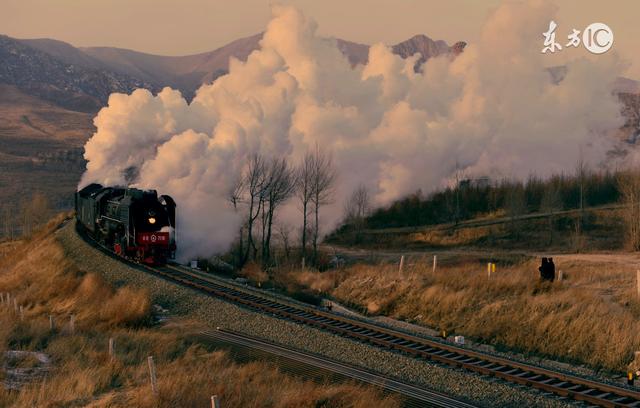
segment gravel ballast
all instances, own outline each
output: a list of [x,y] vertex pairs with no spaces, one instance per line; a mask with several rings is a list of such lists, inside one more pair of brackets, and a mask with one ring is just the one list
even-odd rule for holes
[[116,287],[127,285],[146,288],[149,292],[153,302],[169,310],[173,315],[190,317],[212,327],[219,327],[262,338],[273,342],[326,356],[336,360],[360,366],[441,392],[487,407],[505,406],[566,407],[579,405],[573,402],[561,400],[555,397],[548,397],[535,390],[429,362],[419,361],[403,355],[371,346],[249,310],[159,278],[127,265],[103,253],[81,239],[75,231],[75,223],[71,221],[56,232],[56,238],[61,244],[70,260],[82,270],[98,273]]

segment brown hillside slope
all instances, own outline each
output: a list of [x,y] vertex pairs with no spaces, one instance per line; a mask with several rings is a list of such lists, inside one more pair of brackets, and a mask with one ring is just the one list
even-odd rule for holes
[[[225,407],[263,407],[264,395],[269,395],[269,407],[398,407],[401,403],[394,398],[382,396],[376,389],[349,384],[321,385],[284,375],[273,366],[265,363],[236,364],[226,353],[198,343],[192,337],[193,323],[177,320],[163,326],[152,325],[149,295],[145,290],[124,285],[116,289],[96,274],[81,270],[66,258],[64,250],[53,236],[53,232],[63,219],[59,217],[33,238],[18,245],[11,254],[0,257],[0,291],[4,296],[8,291],[24,309],[24,319],[20,318],[11,305],[0,304],[0,312],[3,317],[0,333],[0,354],[6,364],[6,351],[15,350],[43,353],[51,358],[46,379],[36,376],[21,382],[22,388],[18,391],[9,391],[0,386],[0,406],[33,407],[91,406],[96,407],[185,407],[208,406],[212,394],[218,395]],[[154,398],[149,389],[147,361],[149,355],[153,355],[157,366],[159,394]],[[37,360],[24,358],[10,361],[14,368],[32,368],[40,366]],[[107,338],[115,338],[115,359],[109,359]],[[0,377],[4,381],[15,380],[3,362]],[[68,323],[71,315],[76,317],[75,331],[71,333]],[[57,326],[52,332],[49,328],[49,315],[53,315]]]

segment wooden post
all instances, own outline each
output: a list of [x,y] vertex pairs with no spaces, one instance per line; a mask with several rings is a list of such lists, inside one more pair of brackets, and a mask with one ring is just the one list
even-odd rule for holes
[[152,392],[155,395],[159,394],[158,393],[157,384],[156,367],[152,356],[148,356],[148,364],[150,380]]
[[108,352],[111,360],[114,360],[115,358],[115,347],[114,340],[113,338],[109,338],[108,348]]
[[50,331],[53,331],[54,329],[54,319],[52,315],[49,315],[49,323]]
[[559,282],[563,281],[563,271],[561,270],[559,270],[557,279]]
[[301,266],[303,271],[305,268],[305,257],[302,257]]
[[24,319],[24,311],[23,306],[19,306],[19,310],[20,320],[23,321]]
[[400,259],[399,268],[399,273],[402,273],[403,272],[404,260],[404,255],[402,255]]
[[220,402],[218,397],[217,395],[213,395],[212,397],[211,395],[211,408],[221,408]]
[[17,312],[18,312],[18,307],[16,298],[14,296],[13,301],[14,311]]
[[433,273],[437,272],[436,271],[437,265],[437,255],[434,255],[433,258]]
[[70,333],[73,334],[75,331],[75,316],[71,314],[69,324]]

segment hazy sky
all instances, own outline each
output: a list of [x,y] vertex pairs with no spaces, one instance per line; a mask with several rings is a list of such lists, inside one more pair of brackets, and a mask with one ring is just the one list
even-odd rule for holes
[[[5,0],[0,0],[0,32],[17,38],[32,38],[49,37],[69,42],[77,46],[113,46],[166,55],[180,55],[208,51],[241,37],[251,35],[263,30],[270,16],[270,0]],[[322,34],[365,43],[383,42],[389,44],[398,42],[420,33],[452,43],[459,40],[473,42],[478,36],[486,16],[500,0],[308,0],[284,0],[279,3],[295,4],[318,22]],[[636,0],[619,0],[608,2],[597,0],[552,0],[558,5],[559,11],[557,18],[559,34],[564,37],[574,27],[580,30],[592,22],[603,22],[611,27],[615,35],[614,50],[632,63],[626,75],[640,80],[640,25],[637,21],[640,14],[640,2]],[[555,56],[557,60],[567,57],[566,53]]]

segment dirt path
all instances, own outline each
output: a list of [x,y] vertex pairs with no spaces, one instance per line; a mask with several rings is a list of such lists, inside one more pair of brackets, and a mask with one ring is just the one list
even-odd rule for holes
[[640,268],[640,253],[622,252],[618,252],[614,253],[597,253],[575,254],[560,254],[552,255],[555,260],[567,262],[571,261],[576,262],[582,262],[600,264],[609,264],[618,265],[626,267],[636,267]]
[[322,249],[330,254],[339,256],[351,261],[386,262],[399,260],[403,255],[407,260],[429,258],[436,254],[439,260],[453,259],[459,257],[482,257],[490,258],[503,256],[518,256],[536,258],[540,258],[544,256],[550,256],[554,258],[555,263],[578,262],[592,264],[606,264],[610,266],[618,265],[625,268],[635,268],[640,269],[640,253],[626,252],[586,253],[552,253],[530,252],[513,250],[466,248],[448,249],[415,249],[404,250],[395,248],[391,249],[363,249],[332,245],[323,245]]

